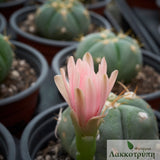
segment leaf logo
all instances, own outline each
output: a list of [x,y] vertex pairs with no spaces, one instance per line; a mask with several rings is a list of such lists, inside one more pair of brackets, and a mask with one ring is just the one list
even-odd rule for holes
[[131,142],[127,141],[128,147],[131,151],[132,150],[134,146]]

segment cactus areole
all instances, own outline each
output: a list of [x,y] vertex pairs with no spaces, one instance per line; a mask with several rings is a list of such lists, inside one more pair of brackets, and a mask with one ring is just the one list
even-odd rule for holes
[[117,69],[119,72],[118,76],[118,80],[123,82],[124,83],[130,82],[137,74],[140,70],[142,66],[142,54],[139,46],[136,40],[126,35],[121,33],[117,35],[116,35],[112,32],[108,30],[107,30],[97,33],[93,33],[85,37],[84,38],[80,44],[79,44],[76,52],[75,55],[76,58],[82,58],[83,56],[86,52],[90,52],[91,53],[94,60],[95,67],[97,70],[100,60],[101,62],[102,57],[105,57],[106,60],[108,65],[108,69],[107,70],[109,75],[113,70]]
[[39,35],[47,38],[59,40],[73,40],[77,38],[82,35],[86,34],[88,32],[89,28],[91,22],[89,13],[85,8],[79,1],[75,0],[49,0],[39,8],[38,9],[36,13],[35,22],[36,28]]
[[[102,111],[107,113],[106,117],[104,117],[104,121],[100,126],[99,131],[97,137],[96,146],[96,150],[95,159],[98,160],[106,160],[106,146],[107,140],[114,139],[158,139],[158,129],[156,120],[153,112],[149,105],[143,100],[135,95],[133,92],[127,92],[121,97],[117,98],[117,96],[111,93],[106,102]],[[75,133],[71,118],[70,117],[70,108],[68,107],[63,113],[58,124],[58,128],[57,131],[59,136],[61,140],[61,142],[66,151],[74,158],[76,157],[75,152],[76,154],[76,142],[75,144],[76,138]],[[86,151],[87,153],[87,149],[85,147]]]
[[13,56],[13,52],[9,42],[8,37],[4,36],[0,34],[0,83],[5,79],[8,74],[8,73],[10,70],[12,64]]

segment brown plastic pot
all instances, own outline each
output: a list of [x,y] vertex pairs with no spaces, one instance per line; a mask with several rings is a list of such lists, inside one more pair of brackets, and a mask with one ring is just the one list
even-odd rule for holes
[[24,59],[33,67],[37,74],[37,80],[34,85],[31,86],[27,89],[13,96],[0,100],[0,122],[2,123],[10,129],[13,130],[18,130],[20,126],[23,126],[27,124],[27,123],[32,117],[34,113],[37,104],[39,89],[40,85],[41,86],[45,79],[47,75],[48,70],[48,66],[46,61],[44,57],[36,50],[22,43],[17,42],[15,41],[11,41],[12,44],[16,47],[15,54],[18,58]]
[[[104,9],[105,11],[106,5],[112,0],[96,0],[98,1],[93,4],[86,4],[85,7],[89,10],[101,15],[105,14],[104,13]],[[46,1],[44,0],[37,0],[38,5],[39,4],[42,4]]]
[[[27,7],[18,11],[13,14],[10,20],[10,24],[14,32],[16,33],[17,37],[18,40],[30,45],[37,49],[42,53],[43,53],[49,64],[50,64],[53,57],[57,52],[64,48],[78,43],[79,42],[73,41],[63,41],[53,40],[41,37],[27,33],[21,30],[18,25],[26,18],[29,13],[33,13],[36,11],[36,7]],[[104,18],[96,13],[90,12],[91,18],[92,23],[100,27],[107,28],[111,28],[111,26],[109,22]]]
[[[64,66],[66,63],[66,61],[67,57],[73,55],[77,47],[77,45],[74,46],[66,48],[57,53],[53,59],[52,64],[52,68],[53,72],[55,75],[59,75],[60,73],[60,68]],[[148,52],[150,51],[142,50],[143,57],[143,61],[144,65],[146,64],[152,67],[160,74],[160,57],[155,55],[155,54]],[[156,92],[142,95],[138,95],[141,97],[149,103],[152,107],[153,108],[159,110],[160,108],[160,91],[158,91]]]
[[157,9],[156,0],[126,0],[127,3],[132,7],[138,7],[148,9]]
[[7,19],[8,20],[13,13],[17,10],[23,7],[25,4],[27,0],[13,0],[11,1],[5,2],[1,2],[0,5],[0,13],[2,13]]
[[6,21],[5,17],[1,14],[0,15],[0,33],[3,33],[6,27]]

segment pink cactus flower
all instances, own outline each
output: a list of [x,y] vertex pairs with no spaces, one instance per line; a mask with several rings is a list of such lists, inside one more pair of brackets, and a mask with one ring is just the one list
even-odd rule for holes
[[76,65],[73,57],[70,57],[67,66],[68,75],[68,79],[67,81],[64,69],[60,69],[61,73],[61,75],[59,75],[55,76],[55,82],[60,92],[66,101],[69,105],[75,116],[80,127],[81,128],[85,128],[90,120],[93,119],[97,119],[103,116],[102,114],[101,116],[102,109],[107,98],[112,89],[117,77],[118,72],[116,69],[111,75],[109,79],[106,73],[107,73],[107,66],[105,58],[102,59],[100,64],[99,65],[99,69],[97,73],[94,72],[94,66],[92,56],[88,53],[86,53],[83,58],[83,60],[79,59],[77,60]]

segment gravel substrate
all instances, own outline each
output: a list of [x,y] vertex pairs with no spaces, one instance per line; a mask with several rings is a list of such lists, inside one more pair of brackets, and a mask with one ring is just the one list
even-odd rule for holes
[[14,95],[22,91],[23,91],[28,88],[32,85],[34,85],[34,83],[37,79],[36,73],[35,72],[33,68],[24,60],[14,58],[11,69],[9,73],[7,78],[0,84],[0,99],[3,99]]
[[[137,87],[137,89],[136,93],[139,95],[152,93],[160,90],[160,74],[157,72],[151,67],[147,65],[142,68],[142,69],[138,74],[130,83],[126,84],[125,84],[130,91],[134,91]],[[113,89],[112,92],[119,94],[123,89],[124,91],[124,89],[121,85],[117,84],[116,84]]]
[[37,154],[34,160],[73,160],[63,149],[61,145],[60,141],[54,142],[55,141],[50,141],[46,147],[47,148],[45,148],[37,153]]

